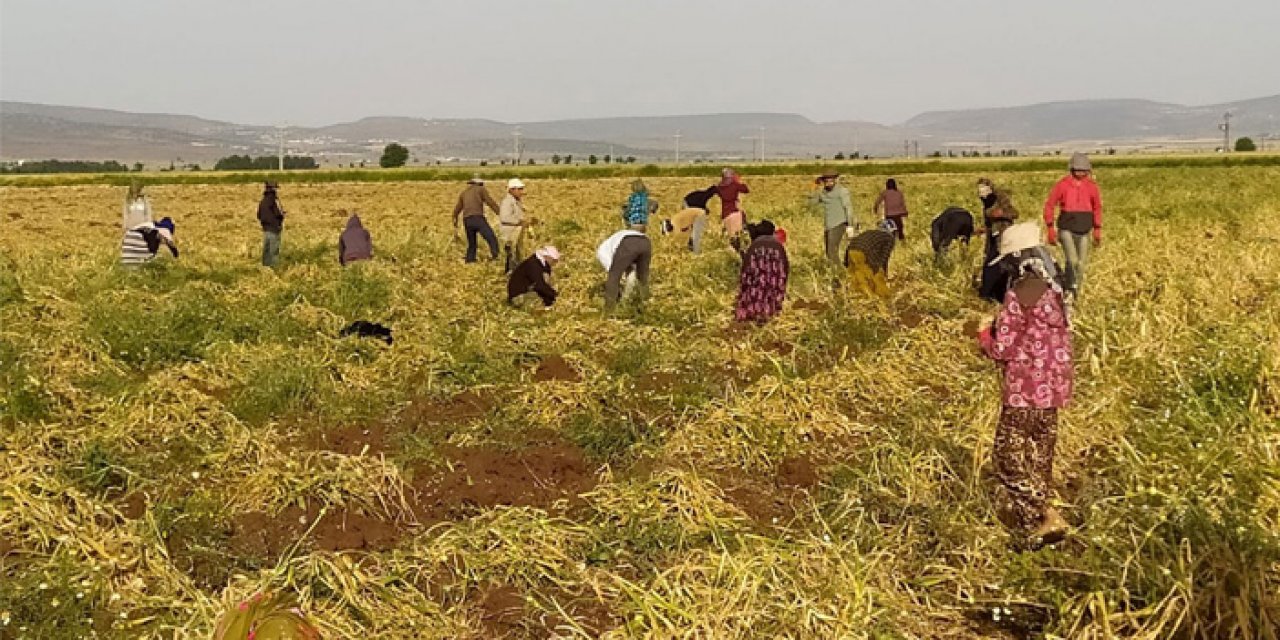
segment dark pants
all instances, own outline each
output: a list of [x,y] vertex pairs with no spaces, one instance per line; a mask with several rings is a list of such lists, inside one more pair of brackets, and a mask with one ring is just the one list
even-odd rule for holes
[[904,216],[886,216],[885,220],[894,226],[894,232],[898,240],[905,240],[904,231],[905,231],[904,220]]
[[649,280],[649,272],[652,253],[652,245],[649,238],[641,236],[627,236],[619,244],[612,261],[605,287],[605,297],[606,305],[611,307],[617,303],[621,296],[621,285],[624,275],[634,267],[637,279],[642,287],[647,287]]
[[498,255],[498,243],[494,232],[484,216],[466,216],[463,221],[467,239],[466,262],[473,263],[477,261],[478,243],[477,235],[484,238],[490,250],[491,258],[496,259]]

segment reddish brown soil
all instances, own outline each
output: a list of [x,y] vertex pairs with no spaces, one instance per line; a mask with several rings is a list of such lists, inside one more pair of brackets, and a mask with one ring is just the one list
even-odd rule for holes
[[807,457],[792,457],[784,460],[778,467],[777,478],[780,485],[791,487],[805,489],[813,488],[819,484],[820,478],[818,471],[813,461]]
[[504,638],[520,635],[521,623],[525,615],[526,601],[520,591],[510,586],[492,584],[482,589],[478,596],[478,605],[481,623],[485,631],[485,638]]
[[[450,461],[446,467],[422,471],[410,495],[410,514],[417,522],[403,522],[367,515],[351,509],[329,510],[310,535],[315,548],[327,551],[379,551],[393,548],[402,537],[432,523],[469,517],[479,510],[500,506],[529,506],[546,508],[563,499],[571,505],[580,502],[580,495],[593,487],[598,480],[578,447],[557,441],[535,445],[515,452],[486,448],[453,448],[444,450]],[[229,545],[235,553],[261,558],[277,558],[303,537],[320,513],[315,505],[306,510],[291,506],[274,516],[261,512],[244,513],[234,517]]]
[[577,503],[580,494],[592,488],[597,481],[581,450],[567,443],[558,442],[532,446],[514,453],[485,448],[457,449],[450,452],[451,468],[442,473],[431,474],[413,485],[417,493],[414,511],[420,522],[432,522],[463,517],[474,510],[499,506],[531,506],[545,508],[562,499]]
[[121,515],[127,519],[134,520],[142,518],[145,514],[148,506],[146,497],[141,493],[135,492],[126,496],[118,504]]
[[4,538],[0,538],[0,558],[4,558],[11,552],[15,549],[15,545]]
[[[230,545],[235,551],[256,557],[277,558],[297,542],[321,513],[315,506],[304,510],[292,505],[274,517],[261,512],[244,513],[234,519]],[[395,523],[343,509],[327,512],[312,533],[316,548],[328,551],[368,550],[377,551],[388,549],[395,545],[405,528]]]
[[757,325],[747,322],[739,322],[735,321],[728,324],[722,332],[722,335],[727,338],[742,338],[748,336]]
[[388,435],[385,427],[377,424],[371,425],[348,425],[325,431],[316,432],[310,437],[309,448],[351,455],[366,455],[375,456],[386,453],[388,449]]
[[581,380],[581,376],[561,355],[551,355],[542,359],[534,373],[534,379],[539,382],[556,381],[562,381],[577,382]]
[[637,377],[636,382],[636,390],[648,393],[669,391],[680,383],[680,376],[676,373],[664,371],[653,371]]
[[790,355],[794,350],[794,346],[792,343],[780,341],[775,341],[764,345],[764,349],[775,353],[784,356]]
[[547,599],[556,603],[568,613],[568,617],[560,615],[549,615],[541,622],[547,631],[547,637],[566,637],[568,634],[554,634],[557,628],[571,628],[575,624],[592,637],[598,637],[608,631],[617,627],[621,621],[608,605],[591,594],[581,594],[577,595],[556,591]]
[[419,399],[413,401],[400,420],[408,425],[431,424],[459,424],[482,418],[494,407],[494,401],[491,396],[473,391],[466,391],[444,401]]
[[8,217],[13,220],[19,220],[23,218],[22,214],[18,212],[8,212]]
[[964,323],[963,328],[964,335],[969,337],[976,336],[982,324],[977,320],[970,320]]
[[899,316],[900,323],[907,328],[915,328],[924,323],[928,316],[915,309],[906,309]]

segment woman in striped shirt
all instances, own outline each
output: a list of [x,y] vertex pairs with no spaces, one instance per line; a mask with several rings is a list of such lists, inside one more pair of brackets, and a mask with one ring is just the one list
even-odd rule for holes
[[125,266],[137,266],[150,261],[156,256],[161,244],[167,246],[173,257],[177,258],[179,254],[173,235],[175,228],[174,222],[170,218],[166,217],[156,223],[147,221],[132,228],[124,233],[121,246],[121,263]]

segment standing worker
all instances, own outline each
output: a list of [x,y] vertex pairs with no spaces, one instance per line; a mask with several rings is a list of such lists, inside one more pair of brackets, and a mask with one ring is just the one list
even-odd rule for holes
[[466,234],[467,244],[465,263],[476,263],[478,248],[477,236],[483,237],[489,247],[492,259],[498,258],[498,243],[493,230],[485,216],[484,206],[488,206],[497,215],[500,208],[485,188],[483,178],[473,177],[459,196],[453,212],[453,224],[456,237],[459,232],[459,217]]
[[649,281],[650,264],[652,257],[652,243],[646,235],[633,229],[625,229],[615,233],[605,240],[597,249],[597,258],[608,274],[605,286],[605,301],[606,311],[611,310],[620,300],[625,290],[631,289],[623,285],[624,279],[629,280],[633,276],[642,289],[647,288]]
[[649,217],[659,209],[658,203],[651,198],[646,185],[641,179],[637,178],[631,183],[632,191],[627,201],[622,207],[622,219],[629,229],[642,233],[646,232]]
[[821,186],[809,196],[810,205],[820,211],[824,218],[824,240],[826,255],[832,265],[837,266],[841,264],[840,254],[841,244],[846,237],[852,238],[858,230],[858,225],[853,213],[852,200],[848,189],[838,183],[839,174],[832,170],[827,170],[814,182]]
[[895,179],[889,178],[886,182],[885,188],[879,195],[873,206],[873,215],[879,217],[882,205],[884,210],[884,219],[893,225],[895,234],[898,240],[904,240],[904,219],[908,214],[904,195],[899,189]]
[[1013,279],[994,324],[988,324],[979,332],[979,342],[986,354],[1003,366],[1002,408],[992,450],[993,465],[1001,486],[1000,511],[1015,527],[1030,536],[1033,547],[1058,541],[1067,533],[1067,523],[1051,504],[1053,454],[1057,439],[1058,411],[1071,401],[1074,379],[1071,334],[1062,290],[1047,270],[1039,244],[1039,227],[1029,222],[1008,227],[1001,235],[998,261]]
[[721,201],[721,222],[733,248],[740,253],[743,251],[740,237],[745,223],[745,213],[740,206],[740,195],[750,193],[749,187],[743,182],[737,172],[730,168],[723,168],[722,173],[722,179],[716,186],[717,194]]
[[262,265],[274,268],[277,262],[281,246],[281,235],[285,212],[278,201],[278,184],[269,180],[264,185],[264,193],[258,207],[257,216],[263,231],[263,240]]
[[507,195],[501,203],[499,213],[499,220],[502,239],[504,246],[504,272],[510,274],[524,259],[524,238],[525,232],[530,223],[526,218],[523,204],[523,198],[525,191],[525,185],[519,178],[511,178],[507,184]]
[[[1048,244],[1056,244],[1060,236],[1065,263],[1067,285],[1073,297],[1079,296],[1085,277],[1089,255],[1089,234],[1092,233],[1093,244],[1100,247],[1102,239],[1102,204],[1099,188],[1091,176],[1091,162],[1084,153],[1073,153],[1069,163],[1070,174],[1056,183],[1044,205],[1044,220],[1048,230]],[[1056,209],[1060,209],[1055,228],[1054,215]]]
[[370,234],[364,227],[357,213],[352,213],[348,220],[345,228],[339,238],[339,261],[342,266],[358,261],[372,260],[373,248]]

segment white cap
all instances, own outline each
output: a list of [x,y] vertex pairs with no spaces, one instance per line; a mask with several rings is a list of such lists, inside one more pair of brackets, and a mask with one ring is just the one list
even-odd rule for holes
[[549,245],[541,248],[535,251],[535,254],[544,259],[550,259],[558,261],[561,259],[561,253],[553,246]]
[[508,181],[507,186],[507,190],[521,188],[525,188],[525,184],[521,180],[517,178],[513,178]]

